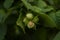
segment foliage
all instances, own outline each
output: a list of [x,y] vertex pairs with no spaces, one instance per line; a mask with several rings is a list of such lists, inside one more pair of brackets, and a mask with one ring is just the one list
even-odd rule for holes
[[0,3],[0,40],[60,40],[60,6],[59,2],[60,2],[59,0],[1,0]]

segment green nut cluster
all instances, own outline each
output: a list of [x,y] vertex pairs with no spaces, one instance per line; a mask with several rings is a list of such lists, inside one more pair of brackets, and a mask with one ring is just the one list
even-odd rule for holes
[[35,16],[31,13],[27,13],[25,19],[24,17],[23,21],[27,26],[29,28],[33,28],[35,26],[35,22],[36,24],[39,20],[38,16]]

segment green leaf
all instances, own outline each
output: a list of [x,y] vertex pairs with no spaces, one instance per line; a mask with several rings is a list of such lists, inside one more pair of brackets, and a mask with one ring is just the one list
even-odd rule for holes
[[45,12],[43,13],[48,12],[54,9],[53,7],[49,6],[48,7],[43,9],[36,6],[32,6],[31,10],[39,13],[40,11],[40,13]]
[[26,0],[22,0],[22,1],[27,9],[31,9],[32,8],[31,4],[29,4]]
[[55,22],[60,29],[59,25],[60,27],[60,10],[56,12],[53,12],[49,13],[49,15]]
[[0,11],[0,23],[3,23],[5,20],[6,14],[4,10],[2,8]]
[[0,24],[0,40],[3,40],[6,34],[7,30],[7,26],[4,24]]
[[47,4],[42,0],[38,0],[37,5],[39,8],[43,8],[47,7]]
[[36,5],[35,6],[39,8],[39,10],[40,8],[42,12],[48,12],[54,9],[52,8],[54,7],[49,6],[42,0],[38,0]]
[[25,33],[25,28],[23,22],[23,15],[24,14],[20,13],[19,18],[17,20],[16,24],[22,28],[24,33]]
[[56,21],[58,26],[60,27],[60,10],[56,12]]
[[34,24],[35,23],[38,23],[39,19],[38,16],[35,16],[33,19]]
[[58,32],[54,38],[53,40],[60,40],[60,32]]
[[37,13],[43,13],[42,10],[43,9],[41,9],[36,6],[31,6],[33,7],[29,10],[31,10]]
[[57,24],[56,13],[55,12],[51,12],[50,14],[49,12],[49,16],[50,16],[52,20],[54,20],[57,26],[59,26]]
[[49,7],[42,9],[43,12],[48,12],[53,10],[55,9],[51,6],[47,6]]
[[7,12],[7,13],[2,9],[0,9],[0,23],[4,23],[6,19],[6,18],[11,14]]
[[13,0],[5,0],[3,5],[5,9],[6,8],[7,9],[11,7],[13,2],[15,1]]
[[57,26],[54,20],[46,14],[40,14],[40,16],[42,19],[44,23],[44,26],[50,27],[54,28],[52,27],[57,27]]

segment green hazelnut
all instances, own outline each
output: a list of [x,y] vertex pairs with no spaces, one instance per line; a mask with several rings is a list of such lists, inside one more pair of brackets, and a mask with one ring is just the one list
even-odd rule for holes
[[33,28],[35,25],[36,24],[31,21],[29,21],[27,25],[28,28]]
[[28,19],[32,19],[33,18],[33,14],[31,13],[27,13],[26,16]]
[[25,24],[28,24],[29,20],[26,18],[24,18],[23,21]]

